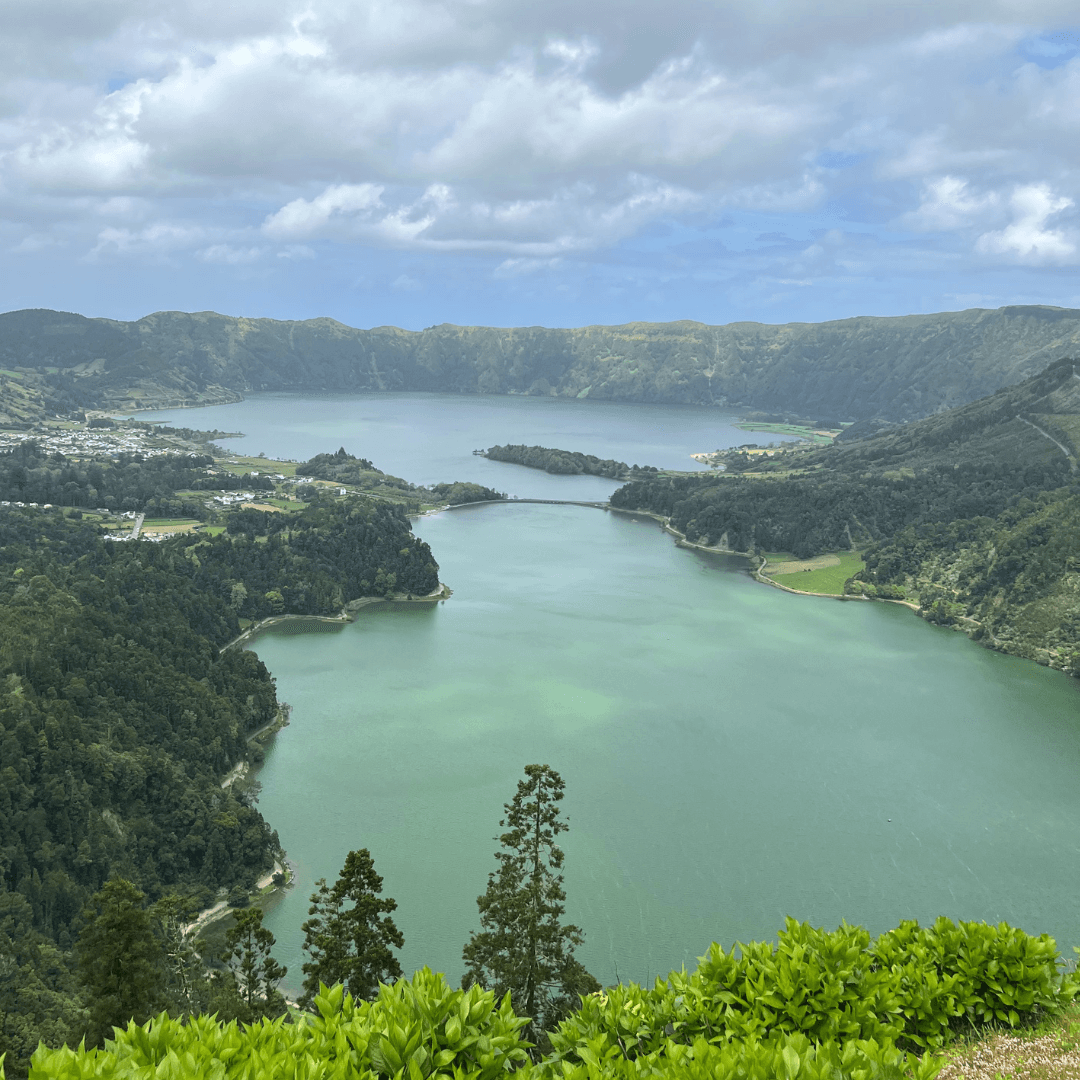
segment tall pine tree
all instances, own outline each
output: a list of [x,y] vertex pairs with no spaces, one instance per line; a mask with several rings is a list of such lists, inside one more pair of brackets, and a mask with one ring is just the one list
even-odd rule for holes
[[145,895],[126,879],[112,878],[93,896],[84,912],[85,925],[76,944],[79,978],[85,991],[90,1014],[86,1040],[94,1046],[111,1035],[113,1026],[126,1026],[129,1020],[142,1023],[166,1005],[166,958],[161,943],[154,933],[150,912],[144,907]]
[[509,991],[515,1013],[530,1017],[529,1037],[536,1042],[579,1004],[579,996],[601,989],[597,981],[574,956],[574,948],[582,944],[584,934],[578,926],[562,923],[566,898],[561,870],[565,856],[555,839],[569,827],[559,816],[564,784],[558,773],[546,765],[527,765],[523,779],[500,824],[502,850],[496,853],[499,869],[489,876],[487,891],[477,899],[483,930],[473,933],[462,954],[467,970],[462,985],[466,988],[477,983],[501,996]]
[[226,961],[230,963],[241,1008],[236,1010],[236,1015],[249,1024],[260,1017],[274,1017],[286,1012],[286,1002],[277,987],[288,971],[270,953],[276,941],[271,931],[262,925],[263,911],[256,906],[234,912],[235,924],[225,935]]
[[390,947],[403,947],[403,936],[389,915],[398,906],[392,898],[380,898],[383,879],[376,871],[368,849],[349,852],[340,876],[332,889],[320,878],[317,891],[311,895],[310,919],[301,926],[305,934],[304,949],[312,959],[301,966],[305,976],[300,1004],[308,1008],[319,989],[320,982],[330,985],[341,983],[357,1000],[369,1000],[377,994],[379,983],[402,977],[402,970]]

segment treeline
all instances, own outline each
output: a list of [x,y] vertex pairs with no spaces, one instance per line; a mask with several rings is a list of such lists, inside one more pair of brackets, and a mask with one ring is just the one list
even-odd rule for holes
[[1007,508],[1070,483],[1069,463],[1060,457],[1034,464],[984,461],[933,467],[920,471],[850,475],[830,471],[781,479],[740,476],[691,476],[634,481],[611,495],[612,507],[645,510],[671,518],[671,524],[692,541],[746,552],[787,551],[802,559],[828,551],[848,549],[893,536],[907,527],[979,517],[996,517]]
[[244,796],[220,787],[220,776],[246,753],[245,734],[273,720],[277,709],[273,682],[254,654],[233,650],[219,656],[218,649],[238,628],[235,615],[218,597],[201,592],[170,564],[165,545],[105,544],[90,527],[66,521],[59,513],[0,508],[0,868],[0,1032],[14,1058],[22,1056],[47,1032],[71,1027],[81,1007],[73,988],[73,947],[88,897],[117,874],[136,882],[154,899],[170,891],[200,903],[210,899],[220,886],[249,885],[271,865],[277,838]]
[[317,501],[294,515],[239,511],[221,536],[181,535],[156,544],[104,542],[88,523],[66,518],[61,510],[0,507],[0,1037],[16,1057],[29,1052],[40,1036],[71,1027],[80,1006],[73,990],[74,948],[88,898],[109,879],[123,877],[154,901],[171,894],[199,905],[211,900],[220,887],[249,886],[271,866],[278,840],[242,790],[221,787],[221,776],[248,755],[247,734],[273,721],[278,709],[272,678],[254,653],[221,648],[240,633],[241,621],[281,611],[320,614],[337,612],[348,599],[399,592],[430,593],[437,585],[437,567],[426,544],[414,537],[402,509],[369,500]]
[[176,491],[243,490],[274,491],[273,482],[267,477],[253,474],[241,477],[223,470],[209,476],[207,470],[216,464],[210,455],[181,455],[167,454],[144,457],[139,454],[119,454],[114,459],[73,460],[60,453],[47,453],[31,440],[0,454],[0,500],[69,507],[104,508],[114,512],[147,511],[165,516],[173,513],[201,518],[205,516],[205,508],[199,500],[177,498]]
[[317,455],[297,467],[297,475],[334,482],[356,485],[369,484],[375,481],[381,484],[398,488],[403,491],[413,491],[413,486],[401,478],[390,476],[379,469],[369,460],[348,454],[342,446],[336,453],[325,453]]
[[641,473],[657,473],[655,467],[632,465],[610,459],[600,459],[593,455],[538,446],[508,444],[503,446],[493,446],[485,451],[485,456],[492,460],[512,463],[543,470],[551,474],[572,475],[585,474],[620,479]]
[[479,484],[461,481],[452,483],[442,483],[433,485],[427,489],[434,497],[436,502],[444,502],[450,505],[460,505],[478,502],[493,501],[501,501],[507,498],[506,494]]

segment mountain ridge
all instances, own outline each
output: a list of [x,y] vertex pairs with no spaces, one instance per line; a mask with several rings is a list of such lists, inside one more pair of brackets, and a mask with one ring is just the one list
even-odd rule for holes
[[514,394],[764,409],[793,416],[832,415],[855,421],[877,418],[902,423],[972,401],[1036,373],[1054,359],[1080,351],[1080,310],[1033,305],[902,316],[862,316],[822,323],[765,324],[745,321],[716,326],[690,320],[576,328],[433,326],[416,332],[388,325],[362,330],[327,317],[298,321],[234,317],[212,312],[158,312],[130,322],[34,308],[0,314],[0,365],[39,389],[43,408],[129,410],[223,403],[253,391],[361,392],[402,391]]

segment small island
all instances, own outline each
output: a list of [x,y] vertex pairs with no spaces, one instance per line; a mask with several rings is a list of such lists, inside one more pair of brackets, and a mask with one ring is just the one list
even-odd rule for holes
[[632,465],[626,463],[571,451],[535,446],[508,444],[474,452],[492,460],[501,461],[543,470],[551,474],[566,475],[594,475],[619,480],[624,480],[659,473],[655,467]]

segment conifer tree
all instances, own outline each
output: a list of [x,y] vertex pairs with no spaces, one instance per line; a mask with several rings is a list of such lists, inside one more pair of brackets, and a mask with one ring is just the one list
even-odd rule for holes
[[90,1043],[98,1043],[111,1035],[112,1026],[125,1026],[130,1019],[141,1023],[158,1012],[165,1003],[166,969],[164,951],[154,932],[150,913],[144,906],[145,895],[127,880],[115,878],[109,880],[91,899],[83,914],[86,922],[76,945],[80,981],[85,989],[90,1015],[87,1035]]
[[235,983],[235,994],[240,1000],[232,1005],[238,1018],[250,1023],[262,1016],[275,1017],[285,1012],[285,1001],[277,986],[288,971],[270,954],[275,942],[274,934],[262,925],[263,911],[258,906],[234,911],[235,923],[225,935],[225,958],[232,966]]
[[176,1017],[197,1014],[205,1010],[209,1001],[205,964],[195,947],[193,940],[185,934],[185,925],[195,917],[197,907],[192,900],[170,893],[158,900],[149,911],[162,950],[163,960],[163,988],[165,1003],[170,1015]]
[[[312,959],[301,966],[305,976],[300,1004],[308,1008],[319,990],[320,982],[330,985],[341,983],[357,1000],[370,1000],[377,994],[379,983],[402,977],[402,970],[390,947],[403,947],[403,936],[389,915],[398,906],[392,898],[381,898],[383,878],[375,872],[372,858],[367,848],[349,852],[340,876],[331,890],[322,878],[317,883],[317,891],[311,895],[310,919],[302,925],[305,936],[304,949]],[[351,900],[352,907],[343,906]]]
[[466,988],[477,983],[501,996],[510,991],[514,1012],[530,1018],[529,1037],[536,1042],[579,1004],[579,996],[599,990],[599,983],[574,956],[574,948],[582,944],[584,934],[578,926],[562,923],[566,898],[561,871],[565,854],[554,841],[569,826],[558,817],[565,784],[558,773],[546,765],[528,765],[512,802],[505,804],[506,816],[500,821],[502,850],[495,854],[500,868],[489,876],[487,891],[477,899],[482,930],[472,934],[462,953],[467,970],[462,985]]

